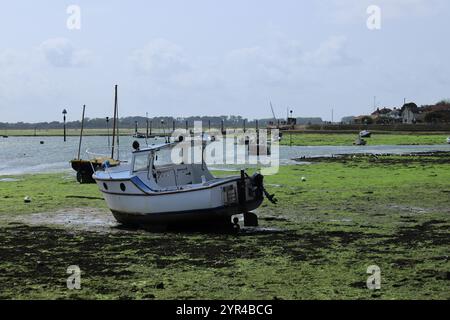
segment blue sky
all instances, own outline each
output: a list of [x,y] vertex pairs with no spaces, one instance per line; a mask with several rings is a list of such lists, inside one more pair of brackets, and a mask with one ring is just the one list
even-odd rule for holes
[[[379,106],[399,106],[406,99],[422,105],[450,97],[449,20],[450,4],[447,0],[379,0],[269,1],[265,0],[217,1],[209,0],[129,1],[93,0],[85,1],[17,0],[1,4],[0,20],[0,122],[26,121],[30,122],[60,120],[62,108],[67,108],[69,120],[79,119],[83,103],[87,105],[87,117],[101,117],[112,114],[114,83],[119,85],[120,115],[178,116],[239,114],[251,118],[271,117],[269,99],[273,104],[278,117],[284,116],[288,107],[298,116],[319,116],[330,121],[332,107],[336,121],[343,116],[372,112],[374,95]],[[366,25],[368,5],[378,5],[381,10],[381,30],[369,30]],[[69,30],[65,24],[70,15],[65,11],[69,5],[78,5],[81,10],[81,30]]]

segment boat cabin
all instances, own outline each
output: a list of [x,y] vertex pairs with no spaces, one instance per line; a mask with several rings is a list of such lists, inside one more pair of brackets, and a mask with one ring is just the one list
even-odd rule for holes
[[130,176],[136,176],[147,184],[151,189],[158,190],[179,189],[193,187],[196,185],[204,185],[215,179],[204,163],[194,164],[196,163],[185,163],[182,161],[175,163],[172,156],[172,152],[179,152],[179,150],[174,150],[176,143],[165,144],[157,145],[142,149],[136,149],[132,154],[131,166],[130,171]]

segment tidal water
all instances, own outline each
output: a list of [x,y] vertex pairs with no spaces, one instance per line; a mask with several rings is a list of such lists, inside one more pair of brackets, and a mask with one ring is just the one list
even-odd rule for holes
[[[63,137],[14,137],[0,138],[0,176],[11,175],[17,175],[29,173],[41,173],[71,171],[69,161],[77,157],[79,137],[67,137],[67,142],[63,142]],[[393,154],[403,154],[415,152],[450,151],[450,144],[428,146],[424,145],[402,146],[329,146],[280,146],[280,164],[293,164],[292,158],[307,157],[331,156],[338,154],[369,153],[378,154],[388,153]],[[84,137],[81,152],[81,158],[86,159],[92,158],[92,154],[106,156],[110,154],[108,147],[108,138],[103,136]],[[122,136],[120,140],[121,160],[126,160],[130,158],[131,144],[135,139],[130,136]],[[165,139],[149,139],[147,143],[161,143]],[[145,139],[140,139],[140,144],[145,145]]]

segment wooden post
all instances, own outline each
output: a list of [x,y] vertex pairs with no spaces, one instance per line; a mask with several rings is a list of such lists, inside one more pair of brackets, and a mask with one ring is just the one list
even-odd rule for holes
[[245,134],[246,130],[246,119],[244,119],[243,122],[243,131]]
[[108,148],[110,147],[110,143],[109,128],[109,119],[110,121],[109,117],[106,117],[106,126],[107,130],[108,144]]
[[255,120],[256,124],[255,122],[256,129],[257,141],[256,140],[257,146],[257,157],[259,157],[260,150],[259,141],[260,140],[259,137],[259,125],[258,120]]
[[78,160],[80,160],[81,147],[82,141],[83,132],[84,126],[85,108],[85,105],[83,105],[82,118],[81,123],[81,127],[79,143],[78,154]]
[[64,142],[66,142],[66,116],[67,112],[65,108],[62,113],[63,113],[63,130]]

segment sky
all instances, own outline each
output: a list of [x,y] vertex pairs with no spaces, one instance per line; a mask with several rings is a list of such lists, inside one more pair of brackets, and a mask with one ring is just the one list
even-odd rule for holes
[[[290,0],[209,0],[121,1],[111,0],[33,1],[16,0],[0,3],[0,122],[33,122],[61,120],[64,107],[68,112],[68,120],[78,120],[81,116],[82,105],[86,104],[86,116],[91,118],[109,116],[113,113],[114,85],[118,84],[119,116],[148,116],[240,115],[249,119],[273,117],[268,102],[272,102],[277,117],[285,117],[288,108],[298,117],[318,116],[330,122],[333,113],[335,122],[344,116],[370,113],[377,106],[401,106],[405,100],[427,105],[450,97],[450,40],[450,2],[446,0],[333,0],[310,1]],[[379,10],[379,16],[367,9],[374,4]],[[368,21],[377,23],[375,28],[368,28]]]

